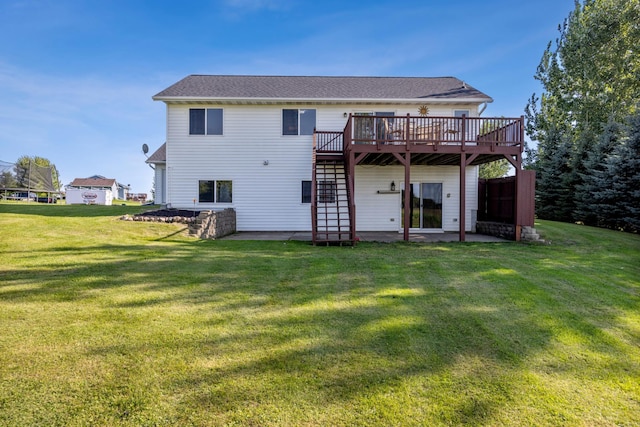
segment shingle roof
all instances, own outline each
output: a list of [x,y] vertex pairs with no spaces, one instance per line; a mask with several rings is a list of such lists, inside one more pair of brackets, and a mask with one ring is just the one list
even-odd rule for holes
[[146,161],[146,163],[166,163],[166,143],[163,143]]
[[302,99],[335,100],[359,99],[364,100],[424,100],[428,99],[473,100],[479,102],[492,102],[491,98],[487,95],[458,79],[453,77],[330,77],[308,76],[254,76],[206,75],[190,75],[154,96],[155,100],[171,101],[171,99],[207,98],[216,99],[250,99],[254,98],[269,99]]
[[77,178],[69,185],[76,187],[112,187],[116,181],[115,179],[111,179],[101,178],[103,179],[95,178]]

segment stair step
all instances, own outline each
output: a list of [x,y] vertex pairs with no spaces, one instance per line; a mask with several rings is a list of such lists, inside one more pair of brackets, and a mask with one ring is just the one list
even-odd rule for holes
[[[340,155],[321,155],[316,152],[313,180],[316,184],[315,216],[314,231],[314,243],[353,243],[351,238],[352,232],[350,216],[351,200],[349,192],[347,170],[344,163],[344,157]],[[325,200],[320,202],[320,194],[324,197],[331,195]]]

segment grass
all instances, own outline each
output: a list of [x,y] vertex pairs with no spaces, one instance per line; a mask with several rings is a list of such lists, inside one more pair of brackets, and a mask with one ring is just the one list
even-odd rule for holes
[[581,226],[541,221],[537,227],[550,244],[491,243],[389,244],[360,243],[357,247],[313,247],[303,242],[203,241],[188,237],[180,225],[118,221],[119,215],[141,211],[145,207],[0,204],[0,425],[82,426],[87,425],[275,425],[282,426],[541,425],[630,426],[640,424],[640,236]]

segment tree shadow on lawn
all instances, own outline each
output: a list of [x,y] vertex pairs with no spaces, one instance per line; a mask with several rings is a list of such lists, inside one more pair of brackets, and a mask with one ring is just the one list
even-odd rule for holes
[[[510,264],[506,279],[503,260],[485,258],[470,266],[468,273],[451,273],[451,256],[443,257],[440,246],[420,247],[409,245],[362,245],[362,249],[314,248],[299,242],[178,242],[167,245],[104,245],[36,251],[28,256],[52,260],[38,269],[4,271],[0,276],[0,301],[88,302],[97,297],[95,290],[114,291],[100,296],[100,310],[128,310],[133,316],[115,320],[124,329],[149,331],[141,343],[125,336],[115,338],[117,345],[90,345],[84,357],[124,357],[133,364],[156,363],[165,393],[180,396],[177,413],[198,408],[231,419],[256,418],[269,407],[280,406],[322,414],[329,407],[342,407],[326,421],[388,423],[437,419],[444,423],[484,423],[494,419],[501,408],[521,399],[532,387],[525,374],[528,357],[545,351],[560,329],[582,337],[592,351],[608,355],[622,365],[615,368],[636,376],[638,369],[631,358],[620,362],[621,348],[593,324],[594,319],[577,316],[572,304],[596,304],[591,295],[579,296],[527,277],[529,270],[520,271]],[[615,324],[620,313],[640,308],[637,298],[616,300],[597,320],[599,324]],[[175,324],[163,322],[160,330],[146,323],[127,324],[134,319],[145,319],[147,309],[181,320]],[[56,266],[56,256],[81,250],[78,261],[68,260]],[[168,352],[187,367],[177,371],[165,360]],[[453,247],[461,258],[469,247]],[[441,403],[436,409],[427,407],[433,401]],[[297,422],[311,423],[300,414]],[[85,261],[93,254],[98,263]],[[556,369],[576,369],[568,365]]]

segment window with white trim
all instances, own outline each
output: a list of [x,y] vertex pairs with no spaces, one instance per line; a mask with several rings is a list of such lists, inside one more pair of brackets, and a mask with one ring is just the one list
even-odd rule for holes
[[[466,128],[466,130],[465,135],[459,135],[462,130],[462,126],[461,121],[456,120],[456,126],[455,131],[457,132],[458,138],[462,136],[466,139],[470,138],[469,137],[469,127]],[[462,118],[464,116],[465,119],[469,118],[470,112],[469,110],[454,110],[454,117],[458,118]]]
[[191,108],[189,111],[189,135],[223,135],[223,110],[220,108]]

